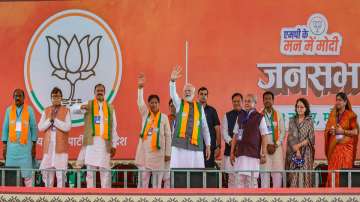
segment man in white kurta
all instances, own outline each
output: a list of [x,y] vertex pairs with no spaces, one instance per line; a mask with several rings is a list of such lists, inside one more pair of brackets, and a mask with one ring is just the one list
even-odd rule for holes
[[[56,173],[57,185],[58,188],[63,187],[64,180],[64,176],[66,176],[66,171],[68,164],[68,154],[66,150],[68,149],[68,136],[65,134],[70,131],[71,127],[71,122],[70,111],[61,105],[62,94],[59,88],[54,88],[51,93],[51,97],[53,105],[45,109],[42,113],[41,118],[38,124],[38,128],[40,132],[45,132],[45,136],[49,135],[48,132],[50,133],[50,137],[44,137],[44,139],[49,138],[49,141],[44,142],[43,149],[46,143],[47,152],[44,153],[42,161],[40,165],[40,170],[42,170],[43,181],[47,187],[53,187],[55,174],[55,172],[50,169],[56,169]],[[61,113],[63,109],[66,114],[64,121]],[[59,151],[59,145],[62,151],[63,152],[59,153],[55,150],[57,146]],[[59,139],[59,138],[64,140],[60,143],[55,140]],[[51,114],[48,118],[46,112],[50,111]],[[57,137],[57,135],[62,135],[65,137]]]
[[[274,94],[268,91],[263,94],[263,102],[265,107],[263,111],[264,117],[266,121],[268,127],[271,132],[267,137],[268,147],[271,146],[276,151],[270,155],[269,150],[267,150],[266,155],[267,155],[267,159],[266,163],[261,165],[261,170],[268,171],[279,171],[284,170],[284,161],[282,144],[285,137],[286,130],[282,114],[273,108],[274,100]],[[272,172],[271,175],[272,180],[272,184],[274,188],[280,188],[282,185],[282,174],[278,172]],[[261,175],[261,188],[270,188],[270,173],[264,171]]]
[[[173,133],[170,167],[173,168],[205,168],[204,161],[204,155],[203,150],[199,151],[200,150],[193,150],[181,148],[177,146],[174,146],[176,132]],[[197,104],[193,101],[195,92],[195,87],[190,84],[186,84],[184,88],[184,100],[181,100],[176,91],[176,86],[175,81],[180,77],[181,67],[176,67],[178,68],[174,69],[171,75],[170,88],[170,95],[176,109],[177,116],[183,116],[184,114],[179,115],[181,104],[183,102],[191,102]],[[209,159],[210,157],[210,135],[203,107],[201,106],[201,122],[201,126],[200,130],[201,140],[204,140],[206,148],[206,158]],[[199,144],[203,144],[201,141]]]
[[167,115],[160,112],[159,108],[160,102],[160,98],[156,95],[153,94],[148,96],[148,103],[149,107],[145,104],[143,96],[144,92],[144,88],[145,78],[143,74],[140,74],[138,81],[138,97],[137,101],[138,107],[142,120],[142,124],[139,141],[136,152],[135,163],[138,168],[143,171],[141,174],[141,180],[138,184],[139,188],[149,188],[150,175],[152,175],[152,188],[161,188],[164,172],[155,172],[152,170],[161,170],[165,169],[165,163],[170,160],[171,142],[171,130]]
[[[117,124],[115,112],[113,109],[112,118],[112,133],[110,134],[111,138],[110,145],[111,143],[111,149],[110,153],[107,149],[107,142],[105,142],[109,140],[104,140],[103,136],[104,132],[104,120],[103,103],[107,101],[104,100],[105,92],[105,86],[101,84],[97,84],[95,87],[95,95],[98,102],[99,110],[99,117],[96,124],[99,124],[100,128],[100,136],[93,136],[92,144],[87,145],[82,147],[78,159],[78,165],[81,165],[83,162],[87,167],[88,171],[86,177],[87,187],[90,188],[94,187],[95,173],[96,170],[100,170],[101,188],[111,188],[111,159],[115,154],[115,149],[119,138],[116,131]],[[91,113],[91,109],[87,103],[83,103],[81,106],[77,105],[74,109],[74,113],[78,113],[82,114]],[[87,125],[86,121],[84,127],[92,127]]]
[[223,161],[223,169],[226,171],[227,175],[228,188],[234,188],[235,186],[235,174],[233,171],[234,169],[232,165],[231,166],[230,158],[231,144],[234,133],[233,131],[237,118],[240,113],[245,113],[243,109],[242,110],[243,99],[242,95],[239,93],[234,93],[232,96],[232,101],[233,109],[225,114],[223,118],[222,124],[222,131],[223,139],[225,143],[225,147]]
[[[267,134],[271,133],[268,129],[267,125],[265,120],[260,113],[257,112],[255,106],[256,102],[256,98],[253,94],[248,94],[244,100],[245,102],[244,109],[246,112],[242,117],[238,116],[238,118],[234,127],[234,134],[232,142],[231,151],[231,161],[236,171],[239,171],[237,175],[235,180],[237,188],[258,188],[257,181],[259,176],[259,172],[241,172],[244,171],[260,171],[260,163],[266,163],[266,158],[265,151],[267,142],[266,137]],[[246,147],[246,148],[250,148],[253,150],[246,151],[242,150]],[[241,155],[236,155],[235,147],[237,147],[237,153]],[[256,118],[259,121],[251,121]],[[251,125],[251,123],[255,123],[259,125]],[[250,129],[258,126],[258,129]],[[259,132],[253,133],[249,131],[257,131]],[[255,142],[251,141],[255,139]],[[242,126],[239,125],[240,122]],[[251,133],[246,133],[248,131]],[[247,130],[248,127],[250,130]],[[253,146],[254,144],[255,148]]]

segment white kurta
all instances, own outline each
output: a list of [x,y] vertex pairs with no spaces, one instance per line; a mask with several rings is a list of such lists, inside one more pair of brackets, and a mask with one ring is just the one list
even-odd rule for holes
[[[203,151],[197,151],[187,150],[185,149],[172,146],[171,155],[170,167],[173,168],[203,168],[205,167],[204,162],[204,158]],[[203,106],[202,108],[202,123],[201,134],[205,142],[206,147],[211,145],[210,141],[211,141],[205,113]],[[170,82],[170,95],[171,97],[177,113],[179,112],[181,103],[181,100],[176,91],[176,86],[175,82]]]
[[[240,156],[238,157],[237,157],[235,162],[234,169],[237,170],[241,171],[242,170],[248,170],[259,171],[260,169],[260,159],[255,158],[246,156]],[[263,136],[268,134],[272,132],[270,131],[269,131],[267,126],[266,123],[265,118],[262,118],[261,123],[260,121],[259,129],[262,137]],[[239,130],[239,128],[238,121],[237,120],[234,129],[234,135],[238,134]],[[251,176],[251,173],[249,172],[239,172],[239,174],[250,176]],[[255,178],[258,178],[259,174],[258,172],[254,173],[253,173]]]
[[[138,167],[142,167],[148,169],[164,169],[165,163],[165,156],[170,156],[171,146],[171,131],[169,122],[168,118],[165,114],[161,113],[161,122],[159,128],[157,128],[159,131],[159,137],[160,149],[153,151],[151,146],[152,140],[153,135],[158,135],[154,131],[153,134],[147,134],[149,135],[147,139],[139,138],[139,140],[136,152],[135,163]],[[138,98],[137,102],[138,106],[142,119],[142,123],[141,132],[143,129],[149,114],[149,110],[144,101],[143,96],[143,88],[138,89]],[[149,117],[149,123],[154,120],[152,117]]]
[[[228,131],[228,122],[226,114],[225,114],[223,118],[222,124],[221,129],[222,127],[222,133],[223,139],[227,144],[231,145],[232,139],[229,134]],[[231,166],[230,156],[225,156],[224,154],[223,159],[223,169],[227,171],[232,171],[234,168],[232,164]]]
[[[102,136],[104,131],[104,115],[101,102],[99,102],[100,129],[101,136],[94,136],[93,143],[92,145],[83,146],[81,150],[78,158],[78,162],[82,162],[86,165],[109,169],[111,168],[110,159],[110,153],[108,153],[106,147],[106,143]],[[119,139],[116,129],[117,127],[117,123],[116,119],[115,110],[113,112],[113,119],[111,139],[112,143],[112,147],[116,148],[116,144]],[[82,110],[80,105],[75,105],[73,109],[73,113],[81,114],[85,114],[87,110]],[[83,105],[87,105],[87,103],[83,103]]]
[[[281,145],[283,142],[285,137],[286,131],[285,126],[285,122],[284,122],[282,114],[278,111],[277,112],[278,116],[278,120],[273,122],[275,128],[277,123],[278,124],[279,132],[279,139],[276,143],[277,145]],[[271,132],[271,133],[268,134],[268,139],[267,137],[268,144],[274,144],[272,134],[271,127],[270,118],[267,117],[271,117],[271,114],[270,114],[266,112],[264,116],[266,123],[268,127]]]
[[[261,169],[264,170],[283,170],[284,168],[283,150],[282,146],[283,140],[284,140],[286,131],[284,122],[282,116],[280,112],[276,112],[279,114],[278,118],[279,119],[273,122],[274,126],[277,126],[274,124],[278,124],[279,132],[279,139],[276,144],[279,145],[274,154],[271,155],[267,154],[267,159],[266,163],[261,165]],[[274,144],[273,137],[270,120],[271,114],[266,113],[264,117],[266,121],[267,126],[268,126],[270,131],[272,132],[267,135],[267,140],[268,144]]]
[[[58,119],[54,119],[54,126],[56,127],[52,127],[50,134],[50,140],[48,149],[48,153],[44,154],[42,161],[40,165],[40,169],[56,168],[57,169],[67,169],[68,159],[68,153],[56,153],[56,132],[57,128],[65,132],[66,132],[70,131],[71,127],[71,119],[69,111],[66,115],[65,121],[64,122]],[[39,132],[43,132],[48,129],[51,125],[50,119],[46,119],[46,115],[45,112],[43,112],[40,120],[38,126]]]
[[232,136],[231,138],[228,132],[228,122],[226,114],[225,114],[223,118],[222,125],[222,132],[223,138],[225,142],[231,145],[232,140]]

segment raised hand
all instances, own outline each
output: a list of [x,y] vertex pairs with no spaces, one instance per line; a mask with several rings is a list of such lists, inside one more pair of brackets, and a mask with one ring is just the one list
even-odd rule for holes
[[171,81],[174,82],[179,78],[181,77],[181,73],[182,69],[179,65],[176,65],[173,70],[171,74]]
[[143,88],[144,86],[145,81],[145,77],[144,73],[140,73],[138,77],[138,88]]

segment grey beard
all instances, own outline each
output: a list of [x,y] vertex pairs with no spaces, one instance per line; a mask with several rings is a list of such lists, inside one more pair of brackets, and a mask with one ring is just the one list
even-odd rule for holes
[[185,96],[185,98],[184,99],[189,102],[192,102],[194,97],[194,95],[190,96]]

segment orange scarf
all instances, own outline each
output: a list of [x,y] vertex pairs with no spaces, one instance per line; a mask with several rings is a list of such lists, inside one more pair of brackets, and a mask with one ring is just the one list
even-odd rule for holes
[[[147,117],[141,134],[140,137],[144,139],[145,140],[147,139],[150,128],[152,129],[152,134],[151,145],[152,151],[155,151],[160,149],[160,142],[159,142],[161,118],[161,114],[160,111],[155,115],[151,112],[150,111]],[[150,122],[150,116],[152,120]]]
[[[267,113],[265,112],[265,108],[262,113],[266,118],[270,124],[272,130],[272,134],[274,143],[275,145],[279,139],[279,124],[278,113],[273,108],[272,112],[271,117],[268,117]],[[276,125],[274,124],[275,122],[276,124]]]
[[[109,140],[109,130],[110,130],[109,126],[110,118],[109,120],[110,113],[108,105],[108,103],[104,100],[102,104],[102,107],[104,119],[103,128],[104,126],[103,133],[103,139],[105,140]],[[98,101],[95,98],[92,103],[92,119],[93,129],[95,136],[100,136],[101,134],[100,128],[100,124],[96,124],[94,118],[95,120],[95,117],[99,118],[100,117],[99,110],[100,109]],[[96,120],[99,121],[101,120]]]
[[[20,144],[27,144],[28,140],[29,121],[30,117],[28,110],[28,106],[24,104],[23,107],[20,120],[21,120],[21,129],[20,140]],[[17,138],[16,131],[16,127],[17,117],[16,106],[14,105],[12,105],[10,111],[9,132],[9,136],[10,142],[16,142]]]
[[179,123],[180,125],[178,133],[178,137],[183,138],[185,138],[186,134],[187,124],[189,115],[190,103],[194,107],[193,127],[191,139],[191,144],[195,145],[199,145],[200,133],[201,128],[202,114],[201,107],[200,103],[195,102],[189,103],[189,102],[182,100],[179,113],[180,119]]

